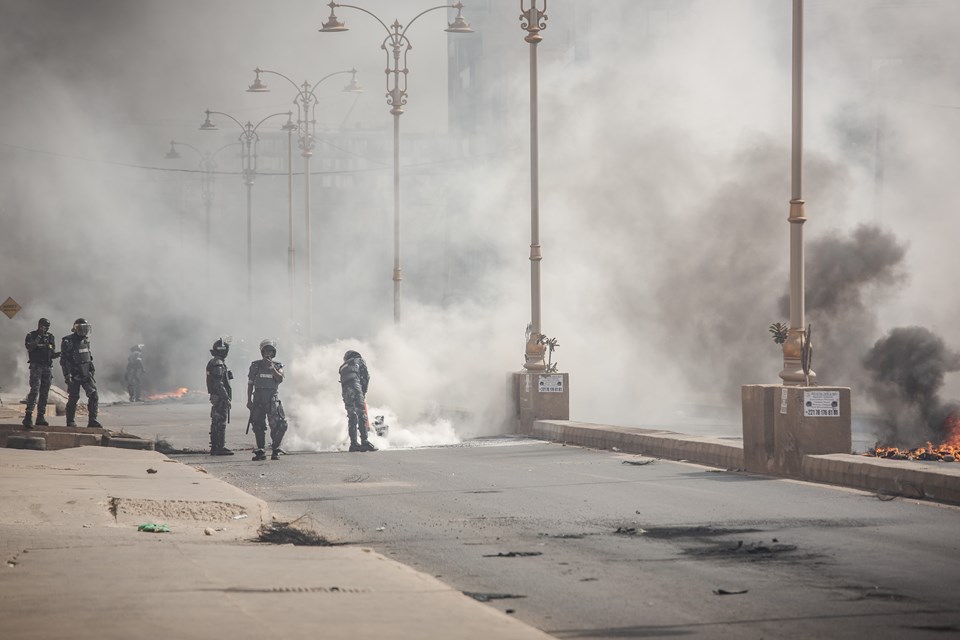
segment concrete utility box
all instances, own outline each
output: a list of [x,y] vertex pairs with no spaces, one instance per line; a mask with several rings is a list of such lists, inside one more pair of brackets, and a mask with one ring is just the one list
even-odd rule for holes
[[777,475],[800,476],[803,457],[808,455],[840,453],[849,454],[852,450],[850,389],[843,387],[815,387],[770,385],[747,385],[742,387],[744,464],[748,471]]
[[569,373],[526,372],[512,373],[512,392],[513,410],[511,414],[514,419],[516,433],[530,434],[534,420],[569,420]]

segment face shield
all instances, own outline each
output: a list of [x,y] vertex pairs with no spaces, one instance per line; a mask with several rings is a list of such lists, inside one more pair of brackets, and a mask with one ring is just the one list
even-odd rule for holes
[[91,334],[92,326],[88,323],[83,323],[75,325],[75,333],[82,337],[86,337]]

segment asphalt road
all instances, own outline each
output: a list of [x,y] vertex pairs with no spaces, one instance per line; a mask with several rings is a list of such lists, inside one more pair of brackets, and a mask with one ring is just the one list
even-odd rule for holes
[[[336,541],[367,546],[433,575],[559,638],[922,638],[960,635],[960,508],[903,500],[883,501],[872,494],[664,461],[636,465],[645,458],[506,437],[469,442],[461,446],[362,453],[289,454],[276,461],[252,463],[246,454],[221,459],[197,454],[178,456],[269,502],[275,512],[309,525]],[[178,447],[182,438],[203,442],[205,405],[111,407],[112,418],[131,423],[142,413],[142,424],[127,427],[132,432],[160,433]]]

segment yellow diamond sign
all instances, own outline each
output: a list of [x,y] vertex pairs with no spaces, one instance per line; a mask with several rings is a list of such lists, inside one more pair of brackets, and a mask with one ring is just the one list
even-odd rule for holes
[[0,311],[2,311],[7,317],[11,319],[20,311],[22,307],[14,300],[9,296],[0,306]]

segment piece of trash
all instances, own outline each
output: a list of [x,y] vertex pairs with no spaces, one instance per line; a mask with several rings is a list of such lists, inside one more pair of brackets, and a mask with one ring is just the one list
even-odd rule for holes
[[208,527],[204,529],[204,534],[208,536],[212,536],[214,534],[214,530],[212,528]]
[[506,609],[505,612],[507,614],[512,614],[516,611],[515,610],[511,608],[512,609]]
[[157,472],[157,470],[153,468],[149,468],[145,471],[149,474],[156,474]]
[[386,436],[390,426],[384,423],[384,416],[380,416],[375,416],[372,427],[373,426],[378,437],[382,437]]
[[384,531],[386,527],[384,526],[380,526],[376,528],[376,531],[380,532]]
[[638,531],[636,527],[617,527],[614,533],[624,535],[636,535]]
[[487,554],[482,557],[501,557],[506,558],[539,556],[542,555],[542,552],[521,552],[512,551],[504,553],[505,552],[494,554]]
[[717,589],[712,592],[716,595],[721,595],[719,596],[728,595],[739,595],[748,593],[748,590],[743,590],[731,591],[723,589]]
[[617,447],[611,447],[611,450],[615,452],[617,452],[621,450]]
[[88,523],[86,523],[81,526],[84,528],[92,528],[93,525]]
[[623,460],[622,463],[623,464],[638,466],[643,466],[651,464],[656,461],[653,458],[648,460]]
[[249,516],[246,514],[238,514],[240,515],[233,516],[232,519],[237,520],[246,518]]
[[518,594],[502,593],[472,592],[464,591],[463,594],[480,602],[489,602],[498,599],[515,599],[524,598],[527,596]]
[[142,532],[165,533],[171,532],[167,524],[163,524],[145,523],[138,526],[137,530]]

